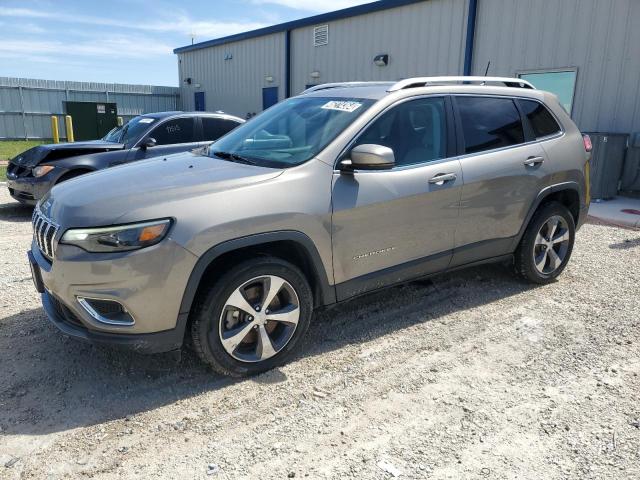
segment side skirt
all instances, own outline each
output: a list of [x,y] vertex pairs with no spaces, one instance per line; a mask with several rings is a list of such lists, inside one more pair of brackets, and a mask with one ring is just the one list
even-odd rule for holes
[[[476,246],[469,246],[399,265],[358,277],[336,285],[336,291],[338,302],[340,302],[366,294],[408,282],[426,278],[436,275],[480,265],[513,260],[513,252],[508,250],[513,240],[511,238],[481,243]],[[486,254],[492,252],[491,256]],[[452,259],[458,261],[453,263]]]

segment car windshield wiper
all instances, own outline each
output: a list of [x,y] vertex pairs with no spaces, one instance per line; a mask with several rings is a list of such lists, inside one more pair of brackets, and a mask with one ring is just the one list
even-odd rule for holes
[[259,165],[256,162],[248,158],[242,156],[235,153],[220,151],[213,151],[213,155],[223,159],[239,163],[242,163],[252,165]]

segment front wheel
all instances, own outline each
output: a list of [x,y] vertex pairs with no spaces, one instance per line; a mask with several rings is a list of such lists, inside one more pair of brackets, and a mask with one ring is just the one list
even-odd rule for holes
[[294,352],[310,325],[313,301],[310,287],[301,271],[292,264],[276,258],[259,257],[242,263],[226,272],[210,287],[203,292],[194,312],[192,327],[192,336],[195,349],[201,358],[215,370],[226,375],[239,376],[256,374],[270,369],[284,362]]
[[575,239],[575,223],[571,212],[563,205],[557,202],[551,202],[541,207],[533,217],[523,236],[515,255],[515,265],[517,273],[529,281],[540,284],[545,284],[552,281],[561,274],[570,259]]

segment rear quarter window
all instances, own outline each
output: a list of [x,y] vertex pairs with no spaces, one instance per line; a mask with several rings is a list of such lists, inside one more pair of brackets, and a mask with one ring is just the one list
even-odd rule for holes
[[527,118],[530,124],[536,139],[541,138],[559,133],[561,129],[554,117],[545,106],[538,102],[530,100],[519,100],[520,105],[524,114]]

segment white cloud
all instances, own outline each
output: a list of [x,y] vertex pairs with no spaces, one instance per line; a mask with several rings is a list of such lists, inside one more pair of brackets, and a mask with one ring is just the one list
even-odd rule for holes
[[177,14],[174,18],[163,20],[144,21],[136,22],[86,15],[80,15],[54,11],[37,10],[25,8],[18,8],[0,7],[0,17],[12,17],[42,19],[67,23],[114,27],[130,30],[164,33],[177,33],[185,35],[194,34],[199,37],[220,37],[255,29],[266,26],[262,23],[254,22],[231,22],[195,20],[183,13]]
[[57,41],[20,40],[0,39],[0,57],[9,58],[14,58],[18,55],[28,55],[35,59],[49,55],[92,57],[133,58],[142,58],[155,55],[164,55],[172,53],[172,47],[150,39],[123,37],[113,37],[109,38],[101,38],[100,42],[93,41],[68,43]]
[[371,3],[371,0],[327,0],[323,1],[313,0],[252,0],[252,3],[264,5],[266,4],[279,5],[299,10],[303,10],[313,12],[328,12],[366,3]]

